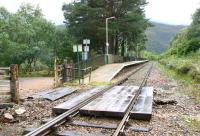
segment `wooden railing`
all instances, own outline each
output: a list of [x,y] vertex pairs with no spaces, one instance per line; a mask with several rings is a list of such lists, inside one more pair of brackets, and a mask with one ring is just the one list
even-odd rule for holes
[[[90,83],[91,76],[91,72],[101,66],[105,65],[105,55],[99,55],[97,56],[96,56],[87,60],[88,61],[80,61],[80,63],[72,63],[71,61],[67,60],[64,61],[63,64],[59,65],[57,58],[55,58],[54,65],[54,84],[55,88],[57,85],[58,87],[61,82],[63,83],[71,81],[78,78],[80,84],[80,79],[84,84],[84,79],[88,77],[89,77],[89,81]],[[115,55],[109,54],[108,57],[108,63],[116,63],[123,62],[123,57]],[[80,72],[79,70],[80,67]]]
[[84,67],[86,68],[81,67],[80,70],[80,72],[78,68],[77,69],[73,63],[64,63],[62,67],[61,74],[62,72],[62,80],[63,84],[65,82],[73,81],[71,80],[78,79],[80,84],[82,80],[82,84],[84,84],[84,79],[87,77],[89,77],[89,82],[91,78],[92,67]]
[[18,66],[14,64],[10,65],[10,67],[0,67],[0,103],[14,102],[17,103],[19,102],[19,89],[18,72]]

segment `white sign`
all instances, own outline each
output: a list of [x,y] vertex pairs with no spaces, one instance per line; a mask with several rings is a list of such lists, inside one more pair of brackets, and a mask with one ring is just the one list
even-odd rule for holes
[[84,52],[89,52],[89,46],[84,46]]
[[82,52],[82,60],[86,61],[87,59],[88,61],[88,52]]
[[90,44],[90,39],[84,39],[83,42],[83,44],[87,44],[85,45]]
[[79,45],[73,45],[73,52],[82,52],[82,45],[81,44]]

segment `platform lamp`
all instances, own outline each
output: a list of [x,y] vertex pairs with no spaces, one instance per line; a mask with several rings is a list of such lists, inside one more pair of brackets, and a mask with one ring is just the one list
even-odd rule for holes
[[105,64],[108,64],[108,50],[109,46],[108,37],[108,20],[113,19],[115,19],[114,15],[113,17],[106,18],[106,42],[105,55]]

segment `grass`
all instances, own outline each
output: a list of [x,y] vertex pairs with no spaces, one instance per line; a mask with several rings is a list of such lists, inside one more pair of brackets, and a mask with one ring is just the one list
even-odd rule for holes
[[[193,99],[196,104],[200,104],[200,84],[192,78],[191,76],[184,74],[179,73],[176,71],[166,67],[166,66],[160,64],[159,67],[160,70],[167,76],[180,82],[181,82],[180,90],[183,90],[183,92],[193,98]],[[200,130],[200,121],[195,118],[196,117],[186,116],[187,115],[183,116],[182,115],[181,119],[185,125],[186,125],[189,130],[189,135],[193,136],[193,132],[198,131]],[[173,134],[171,135],[173,136]],[[198,88],[197,86],[198,85]]]
[[190,132],[191,134],[193,133],[191,132],[198,131],[200,130],[200,121],[199,121],[193,117],[187,116],[183,116],[182,119],[186,125],[186,126],[190,128]]
[[181,74],[189,75],[190,77],[200,83],[200,60],[199,62],[200,58],[200,49],[198,52],[190,54],[190,55],[178,57],[179,56],[172,56],[174,55],[166,57],[160,60],[160,63],[164,65],[169,68],[174,70]]
[[101,86],[112,85],[112,83],[110,82],[90,82],[89,85],[94,86]]
[[181,86],[186,94],[193,98],[194,102],[200,104],[200,84],[191,77],[191,76],[184,74],[179,73],[176,71],[166,67],[167,66],[161,65],[159,65],[159,69],[166,75],[180,82],[181,82],[182,86]]

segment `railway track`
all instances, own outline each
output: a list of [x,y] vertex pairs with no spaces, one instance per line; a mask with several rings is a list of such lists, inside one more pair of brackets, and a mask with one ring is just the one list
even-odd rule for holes
[[[55,130],[54,128],[55,128],[61,125],[67,121],[68,119],[69,118],[74,116],[78,113],[79,109],[83,107],[94,100],[95,99],[103,94],[108,90],[112,88],[117,85],[120,85],[126,81],[132,75],[136,73],[146,65],[147,64],[142,64],[142,65],[138,67],[133,71],[121,80],[117,81],[112,85],[107,87],[100,92],[97,93],[86,100],[81,102],[69,110],[58,116],[54,118],[50,121],[46,123],[38,128],[32,131],[25,135],[26,136],[44,136],[48,134],[49,134]],[[113,135],[113,136],[117,136],[123,134],[126,124],[129,118],[129,113],[135,102],[137,98],[140,93],[141,89],[146,83],[148,77],[150,73],[152,67],[152,65],[146,74],[145,77],[140,86],[136,96],[132,99],[128,109],[124,117]]]
[[138,90],[136,94],[132,99],[130,104],[123,118],[115,131],[113,135],[113,136],[117,136],[122,135],[124,134],[124,130],[128,121],[129,121],[130,115],[130,113],[134,105],[135,104],[138,97],[141,92],[142,88],[143,87],[145,86],[148,78],[150,74],[153,64],[152,64],[148,71],[147,72],[141,84],[140,85]]

